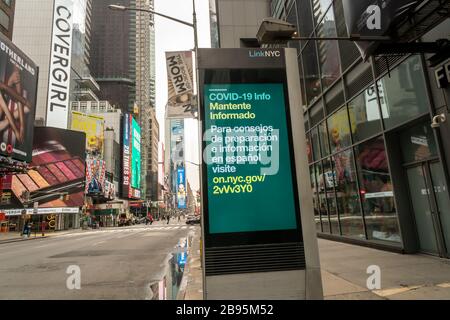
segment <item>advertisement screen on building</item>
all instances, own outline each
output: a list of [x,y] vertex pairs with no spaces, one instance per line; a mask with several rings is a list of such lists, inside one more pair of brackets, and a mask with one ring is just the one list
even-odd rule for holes
[[185,168],[181,168],[177,170],[177,186],[176,190],[177,194],[177,205],[179,209],[186,209],[187,207],[186,185],[185,176]]
[[34,133],[35,137],[33,145],[33,155],[31,165],[34,169],[25,174],[17,174],[12,177],[12,190],[19,203],[23,205],[33,204],[35,201],[39,201],[39,208],[83,207],[84,201],[85,167],[85,134],[80,132],[46,127],[36,127]]
[[47,102],[47,111],[46,126],[65,129],[68,127],[69,105],[70,91],[72,42],[73,34],[74,0],[54,0],[54,7],[52,29],[52,43],[50,49],[50,57],[49,80]]
[[123,160],[122,193],[124,197],[132,199],[138,199],[141,197],[140,190],[140,168],[141,164],[140,145],[140,128],[136,120],[129,114],[125,114],[123,121]]
[[101,160],[93,159],[88,159],[86,162],[86,193],[90,195],[97,194],[104,194],[106,190],[105,191],[106,175],[106,168],[105,161]]
[[20,161],[30,162],[32,158],[32,145],[33,139],[34,121],[36,110],[36,100],[38,76],[38,68],[35,63],[31,60],[7,38],[0,32],[0,138],[0,155]]
[[213,234],[278,230],[292,230],[297,228],[294,188],[291,161],[289,150],[289,135],[286,117],[286,101],[283,83],[250,83],[246,84],[224,83],[222,84],[208,84],[204,86],[204,108],[207,145],[206,149],[207,157],[207,184],[209,220],[209,232]]
[[98,156],[101,158],[103,157],[104,139],[104,118],[99,116],[89,115],[77,112],[71,111],[71,129],[76,131],[80,131],[86,133],[86,151],[89,155]]

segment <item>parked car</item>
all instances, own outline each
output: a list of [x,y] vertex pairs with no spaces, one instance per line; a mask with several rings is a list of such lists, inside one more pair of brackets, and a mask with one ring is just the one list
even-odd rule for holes
[[186,219],[186,224],[199,224],[200,222],[200,215],[188,215]]

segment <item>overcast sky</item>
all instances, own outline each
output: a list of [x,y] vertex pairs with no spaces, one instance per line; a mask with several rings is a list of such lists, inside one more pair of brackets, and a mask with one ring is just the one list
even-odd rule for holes
[[[167,100],[167,76],[165,58],[165,51],[177,51],[190,50],[194,48],[194,42],[193,29],[189,27],[155,15],[156,51],[156,103],[157,115],[160,126],[160,140],[164,143],[164,123],[165,107]],[[155,11],[182,20],[192,22],[192,0],[155,0]],[[199,47],[210,48],[209,10],[209,0],[196,0],[198,27]],[[193,120],[185,120],[186,144],[186,151],[185,149],[186,160],[196,163],[198,163],[198,147],[197,121]],[[186,174],[193,190],[198,190],[199,186],[198,173],[198,167],[186,162]]]

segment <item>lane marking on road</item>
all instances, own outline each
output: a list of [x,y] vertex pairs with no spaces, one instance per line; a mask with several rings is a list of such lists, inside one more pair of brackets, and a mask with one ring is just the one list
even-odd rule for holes
[[100,241],[95,243],[91,246],[96,246],[100,244],[107,242],[105,241]]
[[128,234],[120,235],[114,238],[118,239],[122,239],[128,237],[130,237],[136,234],[131,233],[131,235],[129,232]]
[[41,248],[47,247],[48,246],[52,244],[47,244],[45,245],[35,247],[36,249]]

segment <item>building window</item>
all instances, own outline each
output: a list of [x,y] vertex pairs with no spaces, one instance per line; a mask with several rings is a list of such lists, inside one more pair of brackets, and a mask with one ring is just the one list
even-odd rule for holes
[[352,150],[350,149],[334,155],[332,159],[335,170],[334,177],[335,175],[336,184],[337,204],[342,235],[351,237],[355,237],[365,239],[362,215],[358,192],[356,173]]
[[315,171],[317,186],[319,202],[318,201],[319,210],[321,218],[322,226],[322,231],[325,233],[330,233],[330,228],[328,216],[328,207],[326,199],[325,186],[324,175],[323,177],[322,170],[322,166],[321,162],[320,162],[315,165]]
[[302,55],[304,74],[304,79],[306,92],[306,96],[309,104],[312,104],[321,93],[321,88],[319,70],[317,62],[316,45],[314,41],[310,41],[302,51]]
[[369,240],[381,240],[395,242],[400,242],[400,237],[393,191],[383,137],[379,137],[355,147],[355,153],[357,165],[357,170],[360,184],[364,215],[366,224],[367,234]]
[[326,191],[326,195],[328,204],[328,209],[330,220],[330,233],[337,235],[340,235],[339,224],[338,219],[337,206],[335,194],[335,190],[334,189],[336,185],[335,182],[334,171],[332,167],[331,159],[327,159],[323,161],[323,176],[324,186]]
[[429,110],[429,104],[425,82],[424,73],[420,56],[415,55],[411,57],[401,64],[393,71],[378,82],[379,93],[382,106],[383,118],[387,130],[394,127],[428,112]]
[[372,85],[349,103],[349,111],[353,140],[356,142],[364,140],[373,136],[381,132],[381,120],[375,86]]
[[330,143],[332,153],[340,152],[345,148],[351,145],[351,139],[349,123],[348,115],[346,106],[338,111],[328,118],[328,127]]
[[314,165],[310,167],[311,185],[313,197],[313,201],[314,213],[316,229],[318,232],[322,232],[321,220],[320,215],[320,208],[318,198],[318,191],[315,174],[315,167]]
[[432,129],[429,125],[429,121],[425,122],[405,130],[400,134],[401,145],[403,158],[403,163],[409,163],[419,161],[427,160],[433,157],[437,157],[437,148]]
[[[339,53],[337,41],[318,41],[319,62],[320,66],[322,83],[324,90],[337,80],[340,75]],[[320,1],[322,9],[318,9],[317,14],[321,12],[320,17],[322,17],[322,11],[328,10],[318,24],[316,28],[316,37],[336,37],[337,35],[334,12],[329,6],[332,1],[330,0],[322,0]]]
[[10,20],[10,18],[8,14],[2,9],[0,9],[0,24],[4,29],[9,30]]
[[313,156],[314,160],[318,161],[321,157],[319,144],[319,140],[318,131],[317,127],[313,129],[312,128],[311,133],[312,148]]
[[329,149],[329,143],[328,136],[327,132],[326,121],[324,121],[318,126],[320,141],[320,145],[321,153],[322,157],[328,156],[330,152]]

